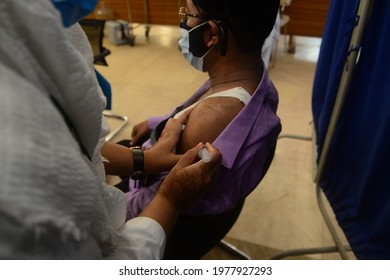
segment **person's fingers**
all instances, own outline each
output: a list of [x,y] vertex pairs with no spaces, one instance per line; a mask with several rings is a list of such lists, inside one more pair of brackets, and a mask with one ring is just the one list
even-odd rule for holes
[[142,142],[147,139],[150,133],[148,125],[148,121],[144,121],[135,125],[134,124],[131,134],[131,146],[134,145],[138,145],[136,144]]
[[187,122],[192,109],[186,111],[176,119],[174,118],[169,118],[166,124],[161,136],[165,135],[163,134],[168,134],[172,133],[176,134],[180,134],[183,128]]
[[211,161],[207,163],[200,159],[198,153],[204,146],[201,142],[197,146],[187,151],[168,175],[164,181],[158,192],[159,195],[167,200],[178,209],[182,209],[195,201],[209,191],[217,177],[220,167],[221,154],[215,147],[209,144],[206,144],[207,149],[213,157]]
[[181,158],[174,168],[175,169],[180,169],[188,166],[191,165],[198,160],[199,160],[198,152],[203,146],[202,142],[201,144],[200,142],[198,145],[191,149],[186,152]]
[[131,139],[130,144],[131,146],[138,141],[137,132],[138,131],[137,126],[134,126],[131,133]]
[[179,135],[181,132],[181,124],[177,119],[171,118],[167,120],[167,122],[161,135],[162,137],[166,135],[171,135],[171,133]]
[[206,172],[215,173],[214,169],[219,170],[219,164],[221,160],[221,154],[218,149],[217,149],[209,143],[206,143],[206,147],[209,152],[211,156],[211,160],[207,163],[200,159],[198,153],[204,146],[201,142],[198,145],[191,149],[186,152],[179,161],[174,168],[179,169],[192,165],[191,168],[198,169],[202,172]]
[[222,155],[221,154],[219,150],[208,142],[205,145],[205,146],[210,154],[211,158],[212,161],[216,162],[220,161]]
[[187,110],[181,115],[177,119],[180,123],[185,125],[186,124],[191,113],[192,109],[189,109]]
[[200,160],[198,163],[202,170],[207,172],[207,171],[211,170],[220,163],[221,159],[221,154],[218,149],[214,147],[214,146],[207,142],[205,145],[205,146],[207,150],[210,155],[210,161],[204,162],[206,161]]
[[164,129],[161,134],[160,138],[158,142],[170,141],[168,142],[172,144],[172,149],[176,150],[176,146],[179,140],[182,130],[183,123],[182,122],[186,121],[186,117],[185,117],[178,119],[170,118],[167,122]]
[[136,135],[138,134],[132,133],[132,139],[130,141],[130,146],[136,145],[134,144],[137,143],[139,139],[140,138]]

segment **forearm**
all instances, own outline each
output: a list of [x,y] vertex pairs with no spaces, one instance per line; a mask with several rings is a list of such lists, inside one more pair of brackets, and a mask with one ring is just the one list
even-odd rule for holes
[[166,236],[169,236],[173,229],[176,223],[179,213],[179,209],[175,208],[172,203],[171,203],[166,199],[159,194],[157,194],[154,198],[139,216],[142,217],[147,217],[152,219],[159,223],[165,232]]
[[[132,175],[134,170],[133,157],[133,152],[130,148],[117,144],[109,142],[106,142],[103,147],[101,151],[103,157],[107,159],[105,163],[106,175],[128,176]],[[179,160],[180,156],[173,153],[169,154],[162,154],[159,150],[155,149],[149,149],[144,151],[144,173],[149,174],[156,173],[168,170],[170,170],[176,163]]]
[[[188,113],[181,116],[178,120],[171,119],[168,121],[158,142],[149,149],[148,149],[143,152],[144,160],[144,172],[148,174],[151,173],[157,173],[171,169],[177,162],[181,156],[176,154],[176,149],[179,138],[182,131],[182,126],[188,118]],[[107,174],[112,175],[127,176],[132,174],[134,170],[133,155],[133,151],[126,147],[114,143],[106,142],[101,151],[103,157],[107,159],[105,166]],[[142,124],[138,127],[142,130],[141,128],[145,123]]]
[[103,157],[107,159],[104,165],[105,165],[106,175],[130,176],[133,172],[133,157],[132,150],[127,147],[114,143],[106,142],[102,148],[101,152]]

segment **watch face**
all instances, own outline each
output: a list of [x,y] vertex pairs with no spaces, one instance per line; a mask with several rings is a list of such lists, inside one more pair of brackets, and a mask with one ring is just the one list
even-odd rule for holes
[[140,180],[144,178],[145,178],[145,174],[141,171],[136,171],[131,175],[131,179],[136,180]]

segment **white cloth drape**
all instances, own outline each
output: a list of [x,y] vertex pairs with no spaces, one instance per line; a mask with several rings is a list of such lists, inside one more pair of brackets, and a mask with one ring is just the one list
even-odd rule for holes
[[[105,257],[112,258],[161,258],[165,235],[160,225],[151,219],[139,218],[125,225],[125,201],[121,192],[103,183],[105,176],[100,151],[107,128],[101,117],[105,102],[92,67],[92,53],[78,24],[65,33],[59,14],[49,0],[1,0],[0,5],[0,202],[0,258],[46,258],[65,258],[88,259]],[[78,132],[81,143],[92,158],[92,162],[80,152],[80,147],[61,114],[51,100],[50,95],[57,101]],[[142,239],[149,250],[142,248]],[[77,49],[71,42],[77,43]]]

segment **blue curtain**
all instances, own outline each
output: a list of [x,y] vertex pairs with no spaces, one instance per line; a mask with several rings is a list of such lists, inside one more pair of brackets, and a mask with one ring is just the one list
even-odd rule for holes
[[[347,238],[356,256],[360,259],[390,259],[390,53],[390,0],[374,0],[363,40],[361,54],[331,144],[330,150],[323,177],[320,182],[320,186],[326,195]],[[314,82],[312,104],[318,149],[321,152],[343,69],[348,50],[349,42],[354,25],[359,0],[333,0],[330,6]]]

